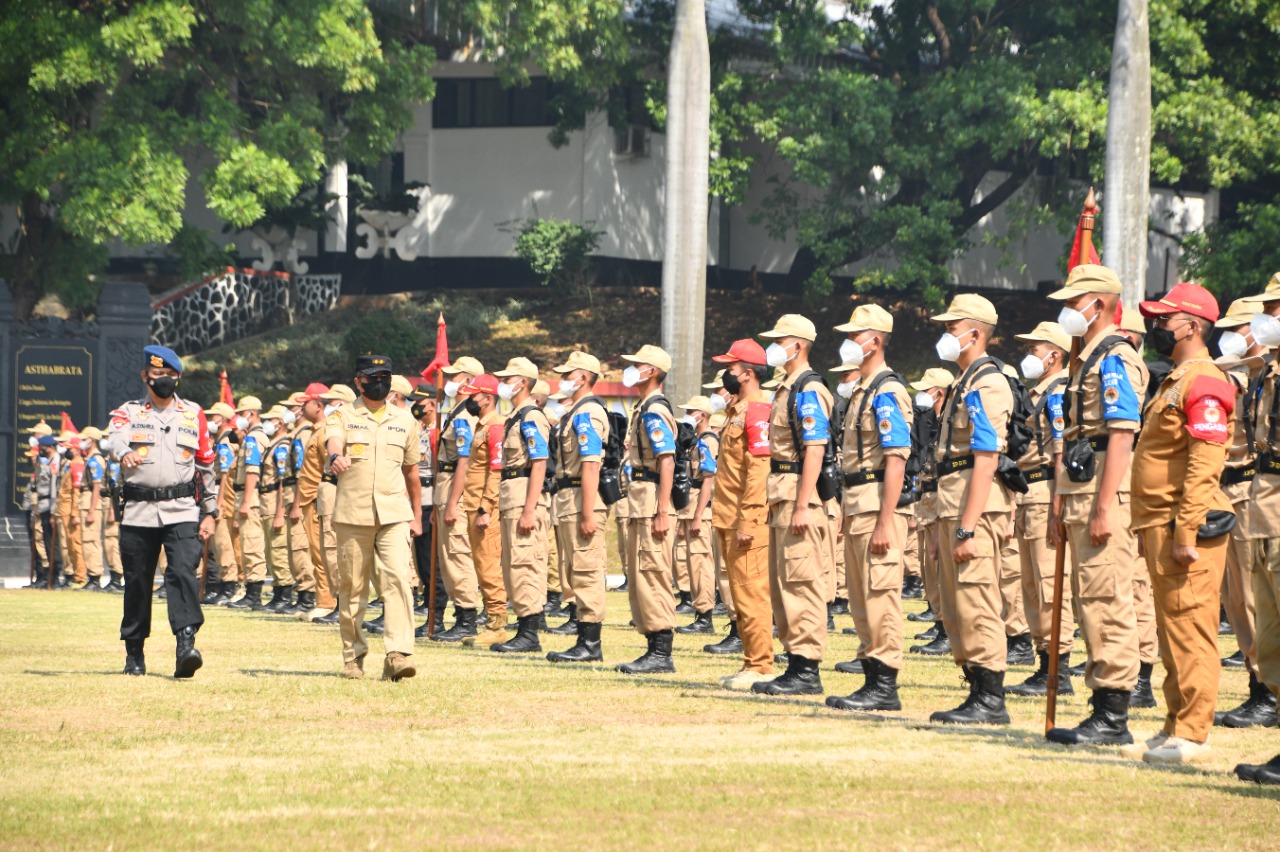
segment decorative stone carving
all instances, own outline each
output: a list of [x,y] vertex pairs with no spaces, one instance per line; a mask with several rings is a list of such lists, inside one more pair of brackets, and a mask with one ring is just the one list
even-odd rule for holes
[[305,275],[309,270],[309,264],[299,259],[299,252],[305,249],[305,241],[300,238],[291,236],[286,230],[278,226],[272,226],[267,232],[256,228],[250,246],[261,254],[261,260],[251,262],[252,268],[260,272],[271,272],[278,262],[285,270],[298,275]]

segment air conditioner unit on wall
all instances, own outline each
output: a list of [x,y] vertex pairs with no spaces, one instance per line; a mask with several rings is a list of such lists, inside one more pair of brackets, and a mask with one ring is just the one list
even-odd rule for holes
[[642,125],[631,124],[615,131],[615,158],[628,158],[647,157],[649,153],[649,129]]

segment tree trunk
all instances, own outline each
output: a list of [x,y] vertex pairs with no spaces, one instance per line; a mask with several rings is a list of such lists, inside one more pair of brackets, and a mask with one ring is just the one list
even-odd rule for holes
[[669,64],[665,162],[664,250],[662,284],[662,343],[674,361],[665,391],[677,404],[700,391],[704,339],[709,180],[710,64],[704,0],[677,0],[676,17]]
[[40,277],[41,260],[54,236],[55,223],[45,214],[43,202],[35,193],[27,193],[21,200],[19,208],[19,238],[16,246],[12,278],[8,283],[14,306],[14,316],[18,319],[29,319],[35,306],[43,295]]
[[1106,145],[1103,217],[1103,242],[1104,260],[1118,275],[1124,287],[1123,303],[1133,309],[1145,296],[1148,249],[1149,186],[1151,137],[1151,79],[1148,10],[1148,0],[1119,0],[1110,79]]

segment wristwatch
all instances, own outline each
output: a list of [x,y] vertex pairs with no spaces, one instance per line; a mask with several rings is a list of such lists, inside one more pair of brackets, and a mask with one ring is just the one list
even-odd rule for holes
[[956,541],[965,541],[974,538],[975,532],[971,530],[967,530],[963,528],[958,527],[956,531]]
[[216,520],[220,517],[220,510],[216,508],[211,511],[203,515],[203,517],[210,517]]

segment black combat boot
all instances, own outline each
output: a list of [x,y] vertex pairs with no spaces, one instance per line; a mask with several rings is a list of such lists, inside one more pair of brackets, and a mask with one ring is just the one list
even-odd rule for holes
[[1011,666],[1018,665],[1029,665],[1036,661],[1036,657],[1029,632],[1007,637],[1007,665]]
[[384,607],[384,600],[380,597],[376,599],[371,601],[367,605],[366,609],[374,609],[372,608],[383,609]]
[[1071,666],[1068,670],[1069,677],[1084,677],[1087,665],[1087,657],[1086,660],[1077,665]]
[[904,576],[903,587],[901,597],[904,599],[912,600],[922,598],[924,590],[922,578],[918,576]]
[[106,587],[109,592],[122,593],[124,590],[123,573],[119,572],[110,572],[110,580],[108,586]]
[[678,602],[674,610],[676,614],[693,614],[694,610],[692,606],[690,592],[684,592],[682,591],[678,593]]
[[933,625],[932,623],[929,628],[919,633],[915,634],[914,638],[918,640],[931,641],[938,637],[938,627],[936,621]]
[[[206,585],[206,591],[204,595],[201,599],[202,606],[212,606],[217,604],[220,599],[222,584],[215,582],[208,582]],[[111,591],[111,585],[106,588]]]
[[385,613],[378,616],[378,617],[370,621],[363,623],[362,627],[367,632],[376,635],[383,635],[385,632]]
[[295,586],[289,585],[284,585],[279,587],[278,593],[273,593],[273,601],[268,603],[265,610],[275,613],[282,613],[293,604],[292,592]]
[[289,607],[281,610],[281,614],[288,615],[296,615],[308,613],[314,610],[316,606],[316,592],[312,591],[299,591],[295,602]]
[[500,653],[514,653],[537,652],[542,651],[538,635],[538,626],[545,613],[539,613],[519,617],[517,631],[514,637],[504,642],[491,644],[489,650]]
[[183,628],[176,633],[176,661],[174,679],[190,679],[202,665],[202,657],[200,653],[194,646],[194,639],[198,628],[194,626],[188,626]]
[[[415,630],[414,634],[416,639],[429,638],[433,638],[438,635],[442,634],[445,630],[445,625],[446,615],[445,608],[442,606],[435,611],[434,617],[430,618]],[[432,630],[428,633],[428,625],[432,626]]]
[[911,646],[909,652],[932,656],[951,655],[952,649],[943,621],[935,622],[936,633],[935,638],[925,645]]
[[239,586],[238,582],[232,581],[224,581],[219,584],[218,596],[214,604],[220,606],[228,606],[234,598]]
[[1090,744],[1101,745],[1127,745],[1133,743],[1133,738],[1127,726],[1128,711],[1130,704],[1130,694],[1127,690],[1095,689],[1090,699],[1091,714],[1075,728],[1054,728],[1046,734],[1048,741],[1066,745]]
[[715,604],[712,611],[713,616],[725,616],[729,615],[729,611],[723,601],[719,590],[717,590],[715,596]]
[[834,601],[830,608],[830,613],[837,615],[850,615],[847,598],[843,598],[837,597]]
[[818,661],[811,660],[794,654],[788,654],[787,667],[782,675],[770,681],[752,683],[752,692],[757,694],[772,695],[819,695],[823,693],[823,687],[820,677]]
[[671,653],[673,637],[673,630],[665,630],[647,634],[648,649],[644,655],[629,663],[624,663],[617,666],[615,670],[628,674],[671,673],[675,671]]
[[228,604],[228,608],[239,609],[248,609],[254,611],[260,611],[264,608],[261,599],[261,594],[263,583],[261,580],[254,582],[249,582],[245,584],[245,595],[238,600]]
[[[1047,684],[1049,680],[1049,655],[1047,651],[1037,652],[1039,663],[1037,670],[1023,683],[1005,688],[1005,694],[1024,697],[1043,696],[1047,695]],[[1073,695],[1074,691],[1067,671],[1070,653],[1059,654],[1058,695]]]
[[926,610],[920,613],[911,613],[906,616],[908,621],[920,623],[928,623],[941,620],[939,615],[932,610],[931,605],[927,605]]
[[442,642],[459,642],[464,638],[477,636],[476,624],[477,610],[473,608],[455,608],[455,623],[451,628],[437,633],[429,638],[433,641]]
[[862,663],[867,675],[864,686],[846,697],[831,696],[826,699],[826,705],[835,709],[846,710],[860,710],[897,711],[902,709],[898,694],[897,683],[898,670],[890,668],[874,658],[867,658]]
[[714,635],[715,631],[711,611],[697,613],[694,621],[687,625],[676,627],[675,632],[683,635],[698,634],[710,634]]
[[603,660],[600,638],[602,623],[577,622],[577,641],[571,648],[562,652],[551,652],[547,654],[547,660],[553,662],[587,662]]
[[167,600],[167,587],[162,577],[159,587],[154,590],[155,599],[163,601]]
[[834,604],[829,602],[827,605],[827,616],[826,629],[829,634],[834,632],[836,628],[834,620],[833,608]]
[[835,671],[848,674],[867,674],[863,660],[856,658],[850,661],[837,663],[833,667]]
[[337,625],[340,623],[340,610],[335,600],[335,605],[333,609],[324,616],[312,619],[312,624]]
[[1243,704],[1231,711],[1215,714],[1214,725],[1232,728],[1267,727],[1276,727],[1278,723],[1277,712],[1277,699],[1268,687],[1250,671],[1249,678],[1249,697]]
[[123,673],[127,675],[146,675],[146,670],[144,652],[144,639],[131,639],[125,640],[126,654],[126,659]]
[[1242,651],[1238,650],[1235,653],[1221,660],[1221,666],[1228,668],[1237,668],[1246,666],[1246,661]]
[[729,631],[726,637],[719,642],[703,645],[703,652],[716,655],[739,655],[743,653],[743,648],[736,621],[731,621]]
[[563,607],[569,620],[557,627],[548,629],[546,632],[553,635],[577,635],[579,622],[577,616],[576,602],[572,602]]
[[557,591],[548,591],[545,604],[543,610],[547,615],[554,615],[560,610],[562,602],[562,593]]
[[955,710],[934,712],[930,717],[931,722],[947,724],[1010,724],[1010,718],[1006,710],[1003,689],[1004,673],[973,666],[965,669],[965,676],[970,685],[969,697]]
[[1133,691],[1130,696],[1129,708],[1155,708],[1157,703],[1153,693],[1151,679],[1153,668],[1153,663],[1141,663],[1137,682]]
[[1235,773],[1241,780],[1266,785],[1280,785],[1280,754],[1264,764],[1253,765],[1245,764],[1240,764],[1235,767]]
[[1230,635],[1234,633],[1234,631],[1227,616],[1225,609],[1225,605],[1220,605],[1220,621],[1218,631],[1219,635]]

